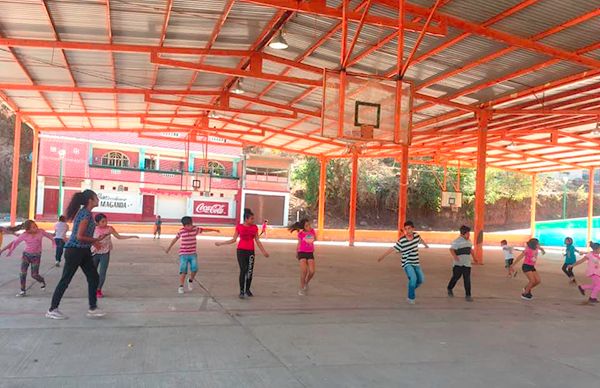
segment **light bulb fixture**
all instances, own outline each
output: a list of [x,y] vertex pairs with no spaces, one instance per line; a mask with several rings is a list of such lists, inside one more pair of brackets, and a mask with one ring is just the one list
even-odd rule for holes
[[245,93],[245,91],[242,87],[242,83],[241,79],[238,79],[234,87],[231,91],[234,94],[240,95]]
[[280,50],[284,50],[288,48],[289,46],[283,35],[283,32],[280,30],[278,34],[273,38],[269,44],[269,47],[273,49]]
[[208,115],[208,118],[211,119],[219,119],[220,117],[220,116],[217,112],[213,111],[210,111]]
[[599,118],[596,124],[596,126],[594,130],[592,130],[591,134],[594,136],[600,136],[600,118]]

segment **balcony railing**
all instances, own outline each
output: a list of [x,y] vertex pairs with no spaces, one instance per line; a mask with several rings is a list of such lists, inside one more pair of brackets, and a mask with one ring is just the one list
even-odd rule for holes
[[[117,170],[132,171],[150,173],[168,175],[182,175],[207,174],[203,171],[185,172],[185,174],[180,170],[165,170],[144,168],[128,167],[110,166],[98,164],[90,164],[89,166],[93,168],[97,168],[111,170]],[[221,175],[211,174],[211,178],[234,179],[239,179],[239,177],[229,174],[225,175]]]

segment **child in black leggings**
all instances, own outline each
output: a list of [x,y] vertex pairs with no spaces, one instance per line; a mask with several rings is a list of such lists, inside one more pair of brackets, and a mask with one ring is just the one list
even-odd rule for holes
[[237,225],[232,239],[225,241],[215,243],[216,247],[235,243],[239,236],[239,242],[237,248],[237,258],[240,269],[239,280],[240,293],[239,296],[242,300],[247,297],[252,297],[251,287],[255,257],[254,244],[255,242],[265,257],[269,257],[269,255],[263,246],[259,239],[258,228],[254,223],[254,215],[250,209],[244,209],[244,223]]

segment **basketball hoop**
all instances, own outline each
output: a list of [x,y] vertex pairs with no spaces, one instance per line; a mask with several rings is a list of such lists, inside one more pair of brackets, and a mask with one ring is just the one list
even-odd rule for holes
[[[351,143],[364,142],[393,143],[409,145],[411,140],[412,85],[404,81],[394,81],[373,75],[349,73],[326,70],[324,74],[321,132],[322,136]],[[340,103],[340,95],[344,96],[344,102]]]

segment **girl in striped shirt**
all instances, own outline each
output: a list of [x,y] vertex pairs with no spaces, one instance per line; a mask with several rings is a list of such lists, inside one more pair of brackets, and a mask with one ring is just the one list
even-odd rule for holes
[[411,220],[404,223],[404,234],[396,243],[393,247],[389,248],[378,260],[380,262],[388,255],[395,251],[401,254],[401,263],[408,279],[408,296],[407,300],[409,304],[414,304],[416,296],[415,290],[424,282],[424,275],[420,266],[418,248],[420,243],[426,248],[430,248],[419,234],[414,231],[414,224]]

